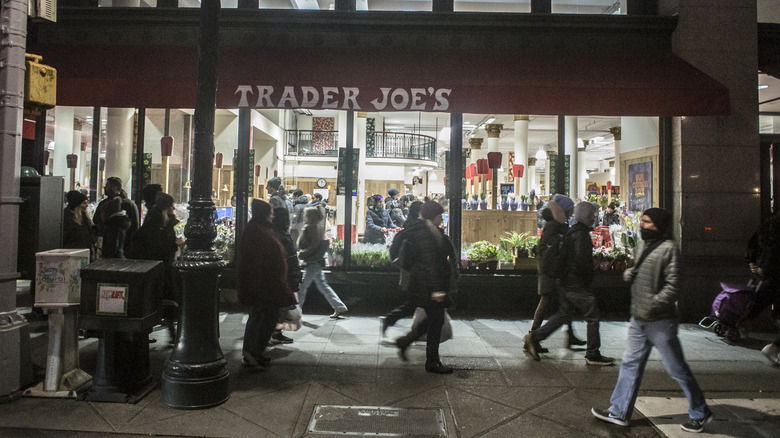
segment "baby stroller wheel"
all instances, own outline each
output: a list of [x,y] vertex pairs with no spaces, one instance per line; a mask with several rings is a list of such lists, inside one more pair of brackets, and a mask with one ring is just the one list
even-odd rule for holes
[[736,342],[740,340],[740,334],[738,330],[736,329],[729,329],[726,335],[727,340],[730,342]]
[[721,337],[722,337],[726,334],[727,330],[727,329],[724,325],[720,323],[716,323],[716,324],[713,329],[715,334]]

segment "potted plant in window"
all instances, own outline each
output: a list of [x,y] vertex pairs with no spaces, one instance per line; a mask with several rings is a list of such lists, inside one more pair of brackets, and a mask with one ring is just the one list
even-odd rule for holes
[[470,206],[470,210],[477,210],[478,208],[479,203],[478,199],[479,199],[477,194],[473,194],[475,195],[472,195],[472,199],[469,204]]
[[467,250],[468,260],[476,265],[477,269],[481,269],[496,270],[498,263],[498,258],[499,250],[497,246],[487,241],[477,241]]
[[516,211],[518,207],[518,204],[515,197],[513,195],[511,198],[510,196],[509,206],[511,211]]
[[484,192],[480,194],[480,198],[479,205],[480,210],[487,210],[487,206],[486,193]]
[[468,209],[468,194],[464,192],[463,195],[461,202],[461,210],[465,210]]
[[521,195],[520,198],[521,198],[520,207],[522,211],[528,211],[529,209],[528,196],[526,195]]
[[504,211],[508,211],[509,209],[509,203],[507,199],[508,197],[509,196],[505,194],[501,196],[502,200],[501,201],[501,209]]
[[536,201],[537,197],[536,196],[535,189],[532,189],[529,194],[529,201],[530,210],[535,210],[536,208]]

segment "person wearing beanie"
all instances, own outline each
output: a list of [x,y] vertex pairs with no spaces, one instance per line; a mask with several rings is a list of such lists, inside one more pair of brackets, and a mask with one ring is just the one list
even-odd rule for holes
[[713,415],[707,404],[703,393],[685,360],[681,344],[677,335],[679,320],[677,305],[681,292],[679,275],[680,255],[675,243],[671,238],[672,214],[668,211],[657,207],[644,211],[640,221],[640,231],[642,238],[635,250],[636,264],[624,272],[624,280],[631,285],[631,315],[627,338],[628,342],[622,360],[616,385],[610,399],[611,406],[606,409],[591,408],[592,415],[601,420],[622,426],[629,426],[644,370],[653,346],[658,350],[668,373],[680,386],[689,403],[689,420],[681,425],[682,429],[689,432],[702,432],[706,424],[712,421]]
[[423,308],[427,316],[422,322],[396,341],[399,357],[404,361],[408,360],[406,353],[409,346],[422,335],[426,334],[426,357],[425,368],[427,372],[442,374],[452,373],[454,369],[441,363],[439,355],[439,345],[445,318],[445,309],[452,304],[450,293],[459,274],[458,268],[459,260],[448,237],[441,228],[443,221],[443,207],[434,201],[428,201],[421,206],[420,215],[422,219],[405,228],[406,238],[400,253],[399,266],[409,272],[408,291],[410,300],[414,306]]
[[551,202],[558,204],[563,210],[567,217],[571,217],[575,205],[574,201],[569,197],[562,194],[555,194]]
[[321,293],[334,311],[330,316],[331,319],[341,319],[348,308],[329,285],[323,272],[325,265],[324,257],[329,247],[329,240],[323,239],[324,235],[324,210],[320,205],[304,209],[304,224],[297,243],[300,250],[298,256],[304,263],[304,269],[303,278],[298,289],[299,305],[303,308],[308,289],[313,282],[317,290]]
[[252,218],[247,224],[238,243],[236,285],[239,302],[250,308],[244,336],[242,365],[253,367],[264,366],[269,360],[264,354],[281,315],[286,313],[290,306],[298,303],[288,281],[287,255],[275,232],[273,223],[274,213],[271,204],[259,199],[253,199],[251,204]]
[[283,187],[281,178],[277,177],[270,178],[267,183],[267,190],[270,196],[269,202],[274,209],[279,208],[286,208],[291,221],[294,214],[294,207],[292,201],[288,198],[288,193]]
[[616,210],[617,206],[615,202],[608,203],[608,205],[603,217],[602,225],[606,226],[615,225],[620,225],[620,213]]
[[[543,254],[551,243],[558,240],[555,236],[565,236],[569,229],[566,215],[560,205],[555,202],[549,202],[542,212],[542,216],[545,221],[541,236],[537,245],[538,281],[537,288],[540,299],[536,309],[531,327],[531,332],[539,328],[542,324],[543,320],[549,316],[557,301],[558,291],[555,279],[543,274]],[[571,320],[567,324],[566,347],[585,345],[585,341],[578,339],[574,333]],[[536,353],[545,353],[549,350],[542,347],[538,341],[535,346]]]
[[563,325],[571,321],[573,309],[579,311],[587,323],[587,335],[585,361],[588,365],[603,366],[613,365],[615,359],[601,355],[599,327],[600,314],[595,297],[590,289],[593,278],[592,245],[590,234],[597,219],[598,208],[589,202],[580,202],[574,209],[575,223],[564,237],[564,245],[567,256],[564,276],[559,281],[559,310],[543,326],[526,334],[524,349],[534,360],[541,360],[535,346]]
[[87,196],[78,191],[74,190],[66,194],[67,205],[63,213],[63,248],[72,249],[90,249],[90,260],[94,262],[96,255],[95,250],[95,246],[97,239],[94,226],[87,213],[88,203]]
[[385,208],[383,199],[381,195],[374,195],[369,200],[374,203],[368,210],[366,214],[366,227],[362,243],[382,244],[386,244],[386,235],[389,230],[399,228],[392,220],[389,213]]

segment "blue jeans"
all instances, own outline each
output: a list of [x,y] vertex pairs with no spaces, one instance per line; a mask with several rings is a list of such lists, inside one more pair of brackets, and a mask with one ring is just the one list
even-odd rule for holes
[[314,283],[317,289],[325,298],[335,312],[344,312],[348,310],[346,306],[327,282],[323,270],[324,262],[309,262],[305,265],[303,278],[298,291],[298,301],[302,310],[306,297],[307,291],[310,285]]
[[681,345],[677,336],[678,330],[678,323],[674,320],[663,320],[648,322],[637,321],[632,316],[629,327],[627,347],[622,359],[617,383],[610,400],[611,404],[609,411],[614,415],[627,421],[631,418],[646,364],[652,348],[657,348],[660,354],[667,373],[679,384],[689,402],[689,415],[691,419],[702,419],[709,415],[710,411],[707,405],[703,394],[688,365],[685,361]]

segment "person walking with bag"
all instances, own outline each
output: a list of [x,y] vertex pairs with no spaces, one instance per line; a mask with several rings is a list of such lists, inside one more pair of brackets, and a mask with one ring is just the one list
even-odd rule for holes
[[610,400],[611,406],[604,410],[591,409],[592,415],[601,420],[622,426],[629,426],[646,364],[653,346],[659,351],[667,373],[679,384],[689,402],[689,420],[680,426],[687,432],[701,432],[713,418],[704,396],[685,359],[678,335],[679,316],[676,304],[680,295],[680,280],[679,276],[680,258],[679,252],[671,236],[672,215],[669,211],[658,208],[650,208],[643,213],[640,223],[641,239],[635,252],[637,260],[636,264],[624,272],[624,280],[631,284],[631,315],[628,333],[628,343],[622,359],[618,379]]
[[299,252],[298,256],[305,264],[303,277],[298,292],[299,303],[302,310],[309,286],[314,283],[317,289],[325,298],[334,311],[330,316],[331,319],[341,319],[343,313],[347,312],[348,308],[329,285],[322,271],[325,265],[324,257],[329,247],[329,241],[324,238],[324,229],[323,225],[324,215],[322,206],[315,206],[304,209],[304,224],[298,242]]
[[[302,275],[297,255],[297,248],[291,236],[290,227],[290,218],[285,207],[274,208],[274,213],[272,221],[276,235],[285,251],[287,270],[287,281],[291,290],[296,291],[302,279]],[[280,328],[276,328],[271,337],[270,344],[289,344],[295,342],[292,338],[285,336]],[[280,312],[278,323],[283,324],[287,316],[287,311]]]
[[452,304],[450,292],[458,275],[455,250],[448,237],[440,227],[443,221],[444,208],[435,201],[427,201],[422,205],[420,213],[422,220],[414,222],[405,229],[407,236],[401,252],[402,269],[409,270],[409,283],[408,288],[411,300],[414,305],[425,310],[427,317],[417,329],[412,329],[405,335],[396,340],[399,357],[407,362],[406,349],[423,334],[426,334],[426,359],[425,368],[427,372],[442,374],[453,373],[452,367],[442,364],[439,355],[439,347],[445,316],[445,309]]
[[251,307],[245,329],[242,365],[254,367],[260,366],[269,361],[263,355],[279,319],[279,315],[297,302],[287,280],[287,267],[285,251],[275,234],[272,221],[274,214],[270,203],[254,198],[251,205],[252,217],[240,238],[238,249],[237,282],[237,295],[240,303]]

